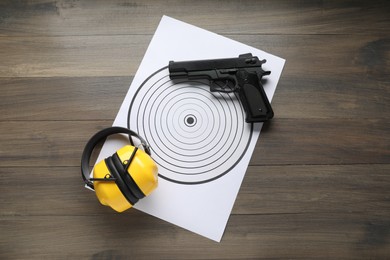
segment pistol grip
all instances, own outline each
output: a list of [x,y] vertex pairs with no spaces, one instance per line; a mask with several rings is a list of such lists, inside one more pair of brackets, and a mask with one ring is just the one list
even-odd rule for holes
[[263,88],[259,82],[257,76],[253,75],[245,78],[245,80],[241,81],[241,85],[240,98],[243,104],[244,108],[246,112],[246,122],[263,122],[273,118],[274,114],[266,94]]

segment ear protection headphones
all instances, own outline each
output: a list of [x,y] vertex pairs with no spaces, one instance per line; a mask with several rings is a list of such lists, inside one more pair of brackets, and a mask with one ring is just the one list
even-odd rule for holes
[[[81,171],[84,182],[90,188],[95,191],[97,197],[101,204],[108,206],[119,212],[123,211],[130,208],[141,199],[148,195],[157,187],[158,181],[158,172],[157,165],[150,156],[151,155],[150,148],[146,141],[136,133],[126,128],[120,127],[111,127],[102,130],[91,137],[84,149],[81,160]],[[129,135],[129,140],[131,145],[127,145],[118,150],[111,156],[97,163],[93,169],[93,178],[89,177],[90,169],[89,164],[92,153],[96,146],[98,144],[109,136],[120,133]],[[135,147],[131,137],[139,139],[144,150]]]

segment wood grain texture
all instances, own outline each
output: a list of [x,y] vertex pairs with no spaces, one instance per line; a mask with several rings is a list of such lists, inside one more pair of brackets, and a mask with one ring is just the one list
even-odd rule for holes
[[[126,76],[134,75],[152,37],[151,35],[103,35],[93,36],[88,35],[84,36],[36,36],[0,37],[0,56],[4,58],[0,64],[0,77],[37,77]],[[243,35],[227,34],[228,37],[282,57],[288,56],[290,59],[283,71],[283,77],[290,77],[294,76],[300,79],[328,79],[335,78],[339,79],[370,80],[377,82],[388,82],[390,51],[390,38],[382,35],[263,35]],[[302,51],[302,45],[307,47]]]
[[[269,0],[217,1],[129,1],[55,0],[15,1],[0,1],[0,249],[0,259],[271,259],[389,259],[390,253],[390,5],[387,1],[308,1]],[[93,193],[83,188],[79,168],[81,153],[85,143],[94,132],[111,125],[162,15],[168,15],[287,59],[286,64],[272,103],[276,118],[264,125],[223,237],[221,243],[216,243],[168,223],[135,210],[119,214],[99,204]]]
[[[387,119],[365,120],[355,119],[274,119],[268,127],[263,129],[251,160],[251,165],[330,164],[381,164],[388,163],[390,152],[389,148],[390,138],[388,134],[390,124]],[[0,141],[2,145],[2,166],[78,166],[84,145],[92,135],[100,129],[111,125],[113,121],[83,121],[0,121],[1,130]]]
[[388,23],[390,7],[386,1],[347,1],[343,2],[335,1],[275,1],[269,0],[260,2],[255,0],[233,1],[210,1],[202,0],[194,2],[190,0],[182,1],[133,1],[117,0],[108,2],[103,0],[95,1],[74,1],[70,0],[48,1],[10,1],[3,1],[0,7],[1,35],[108,35],[131,34],[152,34],[162,15],[168,15],[195,25],[218,33],[253,34],[357,34],[374,33],[378,34],[389,33]]
[[[132,76],[114,77],[109,76],[105,77],[32,77],[0,78],[3,99],[0,105],[1,112],[0,119],[5,120],[87,120],[112,120],[115,116],[132,80]],[[276,118],[280,119],[297,118],[316,119],[320,118],[341,119],[349,118],[364,119],[384,119],[390,117],[390,88],[388,83],[379,80],[359,79],[357,75],[352,74],[349,78],[339,79],[331,77],[315,78],[308,78],[300,71],[301,76],[297,75],[288,76],[283,74],[283,80],[276,91],[273,101]]]
[[[232,213],[238,215],[273,214],[352,214],[371,213],[375,215],[386,215],[390,209],[388,201],[390,197],[390,184],[388,180],[389,164],[372,164],[368,165],[299,165],[277,166],[249,166]],[[3,216],[50,216],[95,215],[117,214],[113,211],[100,205],[91,191],[82,188],[83,184],[80,180],[79,167],[75,166],[64,167],[58,166],[49,167],[35,166],[21,167],[4,167],[0,169],[0,189],[3,193],[0,211]]]
[[[246,259],[271,258],[275,256],[282,258],[289,258],[293,255],[297,258],[320,258],[324,259],[345,257],[352,258],[370,258],[374,253],[377,258],[386,258],[389,253],[387,242],[389,229],[389,220],[384,216],[360,214],[298,214],[254,215],[232,215],[227,226],[223,243],[219,244],[196,235],[190,232],[186,232],[175,226],[135,211],[122,214],[97,216],[93,215],[83,216],[38,216],[0,217],[0,226],[2,230],[2,239],[8,236],[8,240],[1,240],[3,248],[7,248],[3,256],[9,258],[25,258],[32,259],[53,258],[96,259],[205,259]],[[20,228],[16,232],[9,228],[16,225]]]

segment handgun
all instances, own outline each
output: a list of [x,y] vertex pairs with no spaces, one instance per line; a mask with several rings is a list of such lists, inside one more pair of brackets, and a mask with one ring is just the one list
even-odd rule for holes
[[196,80],[197,79],[208,79],[210,82],[210,92],[233,93],[237,93],[246,114],[245,120],[247,123],[258,122],[264,122],[274,117],[272,108],[262,85],[262,77],[271,73],[270,71],[263,71],[262,66],[267,60],[260,60],[257,56],[252,56],[251,52],[246,54],[242,54],[237,58],[216,59],[204,60],[182,61],[177,62],[173,61],[169,61],[169,75],[171,80],[180,79]]

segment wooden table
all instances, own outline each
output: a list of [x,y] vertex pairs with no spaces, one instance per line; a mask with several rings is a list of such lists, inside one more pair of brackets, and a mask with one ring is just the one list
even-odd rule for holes
[[[390,5],[388,1],[173,1],[43,1],[1,1],[0,6],[0,85],[1,89],[0,116],[0,259],[176,259],[345,258],[390,258]],[[83,188],[79,166],[82,149],[89,137],[98,130],[111,125],[160,19],[165,14],[285,58],[287,62],[272,103],[276,116],[263,129],[221,242],[215,242],[135,210],[119,214],[99,204],[92,193]]]

